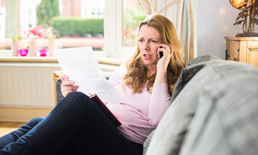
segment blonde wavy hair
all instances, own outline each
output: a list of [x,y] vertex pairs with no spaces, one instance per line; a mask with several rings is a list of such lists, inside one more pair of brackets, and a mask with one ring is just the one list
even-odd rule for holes
[[[170,20],[163,16],[159,14],[153,14],[146,17],[141,23],[138,30],[138,37],[140,29],[143,25],[147,25],[156,29],[159,33],[161,37],[161,42],[167,45],[171,44],[175,51],[171,54],[170,61],[167,68],[167,72],[168,90],[171,97],[174,89],[174,86],[182,70],[185,66],[183,59],[183,51],[182,46],[177,36],[176,30],[175,30],[174,26]],[[131,87],[133,93],[140,93],[143,91],[143,87],[147,80],[149,80],[147,87],[147,91],[151,93],[155,80],[156,74],[152,75],[151,77],[147,77],[148,66],[144,64],[140,56],[139,42],[138,40],[135,52],[132,55],[127,61],[126,64],[127,70],[127,74],[124,75],[123,80],[124,80],[123,85],[127,85],[127,86]],[[172,49],[169,50],[172,51]]]

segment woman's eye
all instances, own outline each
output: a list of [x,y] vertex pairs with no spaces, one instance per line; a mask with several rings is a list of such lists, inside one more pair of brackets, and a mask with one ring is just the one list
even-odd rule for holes
[[139,39],[139,42],[143,42],[143,39]]
[[152,41],[153,43],[157,43],[157,41],[153,40]]

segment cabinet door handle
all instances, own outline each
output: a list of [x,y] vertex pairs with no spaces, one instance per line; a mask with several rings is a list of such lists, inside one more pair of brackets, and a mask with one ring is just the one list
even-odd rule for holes
[[238,61],[238,58],[232,57],[233,62],[234,61]]
[[225,51],[226,55],[226,59],[229,58],[230,58],[230,56],[227,52],[227,48]]

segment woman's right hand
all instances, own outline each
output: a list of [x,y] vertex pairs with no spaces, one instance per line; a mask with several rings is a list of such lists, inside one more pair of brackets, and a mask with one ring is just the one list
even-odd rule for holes
[[78,85],[74,85],[75,83],[75,81],[71,80],[68,79],[70,78],[66,75],[64,74],[60,76],[61,82],[62,80],[61,89],[62,95],[65,97],[69,94],[73,92],[76,92],[79,87]]

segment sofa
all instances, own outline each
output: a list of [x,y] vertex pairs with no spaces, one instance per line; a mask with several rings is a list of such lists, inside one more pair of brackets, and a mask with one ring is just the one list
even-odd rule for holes
[[[182,72],[178,80],[173,94],[171,100],[171,104],[155,130],[153,130],[144,143],[144,154],[151,155],[235,155],[242,154],[249,155],[258,154],[258,68],[249,64],[232,61],[226,61],[211,55],[204,55],[196,58],[188,63],[186,68]],[[57,103],[63,98],[60,91],[61,79],[56,81],[57,95]]]

